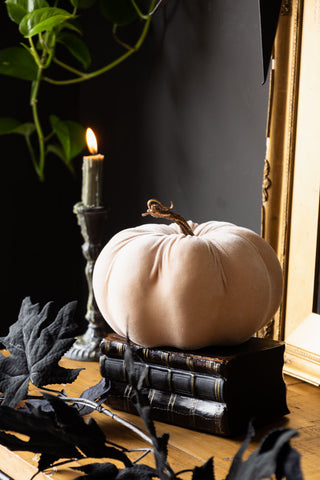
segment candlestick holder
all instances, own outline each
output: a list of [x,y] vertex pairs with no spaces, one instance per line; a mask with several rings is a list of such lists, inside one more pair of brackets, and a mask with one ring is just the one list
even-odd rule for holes
[[88,327],[86,331],[83,335],[77,337],[75,342],[71,348],[65,355],[69,359],[88,361],[98,361],[100,356],[99,349],[100,342],[111,330],[99,311],[94,298],[92,283],[92,275],[95,262],[106,240],[105,229],[107,214],[105,207],[86,207],[81,202],[74,205],[74,212],[77,216],[84,242],[81,249],[86,260],[85,273],[88,286],[88,292],[87,309],[85,318],[88,322]]

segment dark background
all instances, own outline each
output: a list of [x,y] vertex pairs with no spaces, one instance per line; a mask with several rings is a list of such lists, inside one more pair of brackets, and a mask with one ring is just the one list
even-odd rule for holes
[[[157,198],[167,205],[172,200],[177,211],[187,218],[200,222],[213,219],[229,221],[260,232],[261,187],[264,161],[268,90],[267,84],[262,85],[262,68],[258,4],[257,0],[170,0],[156,14],[149,34],[141,50],[117,68],[94,80],[77,86],[61,87],[43,86],[40,99],[42,111],[79,122],[94,129],[99,141],[99,151],[105,155],[104,202],[109,210],[107,232],[108,238],[121,229],[152,220],[140,217],[149,198]],[[81,198],[81,155],[76,161],[76,176],[72,176],[57,158],[48,157],[45,183],[40,183],[35,174],[22,137],[11,135],[0,137],[1,161],[1,204],[2,270],[0,335],[6,334],[9,325],[16,320],[22,299],[26,296],[42,305],[52,299],[59,306],[75,298],[79,301],[78,313],[79,322],[83,317],[87,293],[81,249],[82,239],[72,207]],[[0,78],[1,116],[12,116],[24,121],[30,120],[27,108],[29,83],[4,76]],[[106,22],[92,10],[86,14],[86,27],[95,59],[94,65],[101,65],[117,52],[110,45]],[[4,4],[0,4],[1,49],[21,40],[16,33],[16,26],[7,19]]]

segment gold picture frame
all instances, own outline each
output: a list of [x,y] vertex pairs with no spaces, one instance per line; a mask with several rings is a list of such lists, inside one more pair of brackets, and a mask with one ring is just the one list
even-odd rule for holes
[[261,334],[286,342],[285,364],[284,372],[320,386],[320,315],[314,311],[315,282],[318,259],[318,236],[320,185],[320,136],[318,115],[320,115],[320,0],[285,0],[282,6],[275,43],[270,80],[270,92],[267,134],[267,146],[263,184],[262,213],[262,235],[275,249],[282,267],[284,276],[284,291],[282,304],[274,319]]

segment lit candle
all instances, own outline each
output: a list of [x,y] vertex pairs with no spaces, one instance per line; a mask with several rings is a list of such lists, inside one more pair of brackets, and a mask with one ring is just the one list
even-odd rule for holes
[[97,141],[94,132],[89,127],[86,131],[86,142],[91,155],[83,157],[82,176],[82,204],[86,207],[96,207],[102,205],[102,188],[103,164],[104,156],[98,153]]

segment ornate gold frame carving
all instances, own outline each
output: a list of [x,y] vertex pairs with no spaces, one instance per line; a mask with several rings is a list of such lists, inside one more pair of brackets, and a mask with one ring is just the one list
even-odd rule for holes
[[275,43],[270,76],[269,111],[268,110],[266,153],[263,184],[261,232],[263,237],[269,242],[276,252],[280,261],[284,275],[284,295],[282,304],[273,321],[273,325],[268,328],[269,334],[276,339],[283,339],[284,333],[284,321],[288,259],[287,251],[289,242],[292,192],[292,183],[295,147],[295,127],[297,115],[300,55],[302,23],[301,19],[303,4],[303,0],[292,0],[291,2],[285,1],[282,6]]
[[274,54],[270,82],[270,93],[267,132],[267,144],[262,192],[262,235],[272,246],[276,252],[282,267],[284,276],[284,292],[282,304],[274,319],[261,334],[272,336],[277,339],[286,341],[285,372],[320,386],[320,339],[317,343],[314,339],[317,331],[320,338],[320,316],[313,311],[314,286],[317,255],[318,222],[320,198],[320,136],[318,131],[320,108],[320,60],[318,52],[320,41],[320,7],[319,0],[292,0],[283,2],[274,49]]

